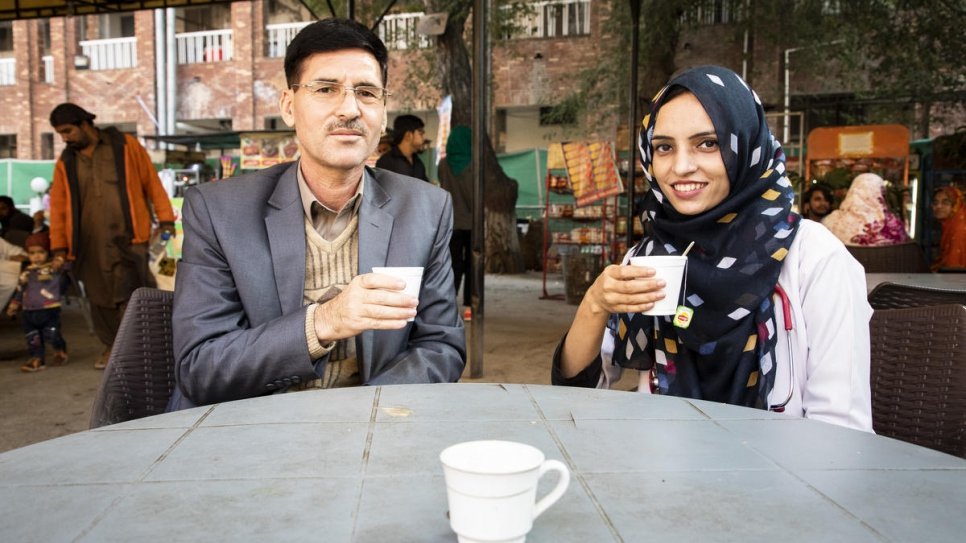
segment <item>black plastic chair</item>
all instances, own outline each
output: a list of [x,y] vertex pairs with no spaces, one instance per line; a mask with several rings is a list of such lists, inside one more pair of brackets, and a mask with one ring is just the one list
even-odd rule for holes
[[871,323],[871,382],[873,425],[875,433],[966,458],[966,306],[949,304],[912,308],[875,311]]
[[928,273],[930,269],[922,249],[917,242],[909,242],[894,245],[880,246],[846,246],[847,250],[865,269],[865,273]]
[[112,350],[92,411],[90,428],[94,428],[163,413],[175,386],[174,365],[171,321],[173,292],[150,288],[139,288],[133,293],[121,322]]
[[960,290],[908,285],[888,282],[884,282],[876,286],[868,297],[869,303],[875,310],[888,309],[897,309],[949,304],[966,305],[966,289]]

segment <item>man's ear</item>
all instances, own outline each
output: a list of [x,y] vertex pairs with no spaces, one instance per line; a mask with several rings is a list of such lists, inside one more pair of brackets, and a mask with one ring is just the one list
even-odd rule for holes
[[294,90],[290,89],[286,89],[282,91],[279,100],[279,108],[282,119],[288,127],[294,127],[295,123],[294,104]]

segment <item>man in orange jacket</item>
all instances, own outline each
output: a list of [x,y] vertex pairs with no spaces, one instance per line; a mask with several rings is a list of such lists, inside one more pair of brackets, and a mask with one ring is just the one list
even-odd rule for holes
[[133,136],[120,133],[116,128],[97,129],[93,123],[95,115],[72,103],[63,103],[54,108],[50,115],[50,123],[67,145],[56,164],[50,195],[50,236],[54,267],[58,269],[68,261],[73,261],[74,274],[83,284],[90,303],[95,332],[106,348],[94,368],[104,369],[127,302],[136,288],[156,285],[148,267],[148,244],[152,231],[152,208],[158,222],[158,227],[174,235],[174,213],[166,192],[146,151]]

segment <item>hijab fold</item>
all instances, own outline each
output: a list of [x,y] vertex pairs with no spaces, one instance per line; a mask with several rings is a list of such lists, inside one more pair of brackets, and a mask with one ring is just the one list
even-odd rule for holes
[[[626,368],[655,369],[660,393],[765,408],[774,383],[776,330],[772,297],[784,260],[797,233],[800,217],[791,211],[794,191],[785,174],[785,158],[780,145],[771,133],[759,98],[735,72],[714,65],[689,69],[673,79],[654,98],[651,113],[644,118],[639,142],[644,170],[650,185],[642,219],[648,227],[648,235],[632,250],[634,255],[680,255],[692,240],[696,244],[688,254],[687,281],[679,303],[694,310],[688,329],[674,327],[672,317],[653,317],[640,314],[616,314],[609,325],[615,337],[614,362]],[[676,87],[695,94],[713,123],[730,184],[728,197],[712,209],[690,217],[674,210],[653,176],[653,133],[657,115]]]

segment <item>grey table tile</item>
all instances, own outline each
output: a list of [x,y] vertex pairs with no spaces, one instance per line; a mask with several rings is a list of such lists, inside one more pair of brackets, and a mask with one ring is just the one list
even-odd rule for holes
[[95,432],[124,430],[143,429],[168,428],[178,428],[185,429],[190,428],[196,424],[206,413],[212,409],[211,405],[201,407],[132,420],[108,426],[105,426],[91,430]]
[[368,424],[354,423],[313,423],[309,424],[282,424],[250,426],[204,427],[195,429],[144,478],[151,481],[168,480],[243,479],[309,477],[331,476],[336,477],[355,476],[359,474],[368,432]]
[[882,541],[860,522],[789,474],[777,471],[740,472],[668,472],[593,474],[585,475],[590,488],[625,541],[695,542],[721,542],[780,541],[784,543],[847,542]]
[[697,410],[714,420],[787,420],[800,418],[789,414],[777,413],[761,409],[756,409],[725,404],[718,402],[685,399]]
[[131,488],[127,485],[66,485],[17,486],[0,487],[0,508],[4,512],[0,517],[0,537],[3,541],[20,543],[72,541],[84,532],[96,518],[105,512]]
[[258,542],[351,541],[352,513],[357,503],[361,485],[360,479],[338,479],[299,479],[244,481],[166,482],[139,485],[110,510],[81,540],[87,542],[110,542],[155,541],[190,542],[210,540],[239,542],[244,541]]
[[894,468],[901,469],[939,467],[964,468],[966,461],[929,449],[855,430],[817,421],[802,419],[770,421],[722,421],[718,423],[744,442],[789,470]]
[[[457,538],[449,525],[445,478],[441,475],[430,477],[421,476],[411,477],[371,477],[366,479],[353,541],[357,543],[394,541],[394,543],[453,542]],[[574,478],[564,495],[535,521],[527,540],[535,542],[576,543],[611,541],[613,536],[578,482]],[[558,477],[555,473],[542,478],[538,487],[537,499],[543,498],[555,485]]]
[[426,385],[385,386],[381,388],[376,421],[414,422],[435,421],[461,421],[526,420],[537,419],[538,415],[526,389],[520,385],[482,384],[434,384]]
[[361,387],[352,389],[309,390],[291,394],[274,395],[234,402],[228,402],[216,405],[209,416],[203,421],[202,426],[261,424],[269,424],[295,422],[368,422],[371,418],[374,398],[378,389],[374,387]]
[[716,470],[778,470],[774,463],[745,445],[711,421],[599,421],[578,422],[552,421],[548,423],[564,445],[578,470],[583,472],[610,471]]
[[551,387],[529,386],[529,391],[536,400],[541,411],[546,419],[567,420],[590,420],[594,419],[609,420],[707,420],[706,416],[685,400],[677,398],[672,399],[656,397],[650,394],[616,391],[603,397],[600,390],[563,387]]
[[836,502],[884,536],[892,541],[939,542],[951,541],[951,533],[966,538],[966,468],[957,470],[872,470],[804,471],[797,474],[820,492]]
[[186,431],[179,429],[150,429],[144,430],[85,432],[70,435],[7,452],[0,456],[0,486],[18,484],[47,484],[117,482],[138,481],[149,469]]
[[501,422],[477,422],[471,425],[457,422],[413,423],[399,424],[379,423],[371,444],[366,471],[366,476],[387,476],[429,474],[443,474],[438,455],[447,447],[460,442],[480,440],[500,440],[515,441],[531,445],[541,450],[547,458],[563,460],[563,455],[542,423],[519,421]]

